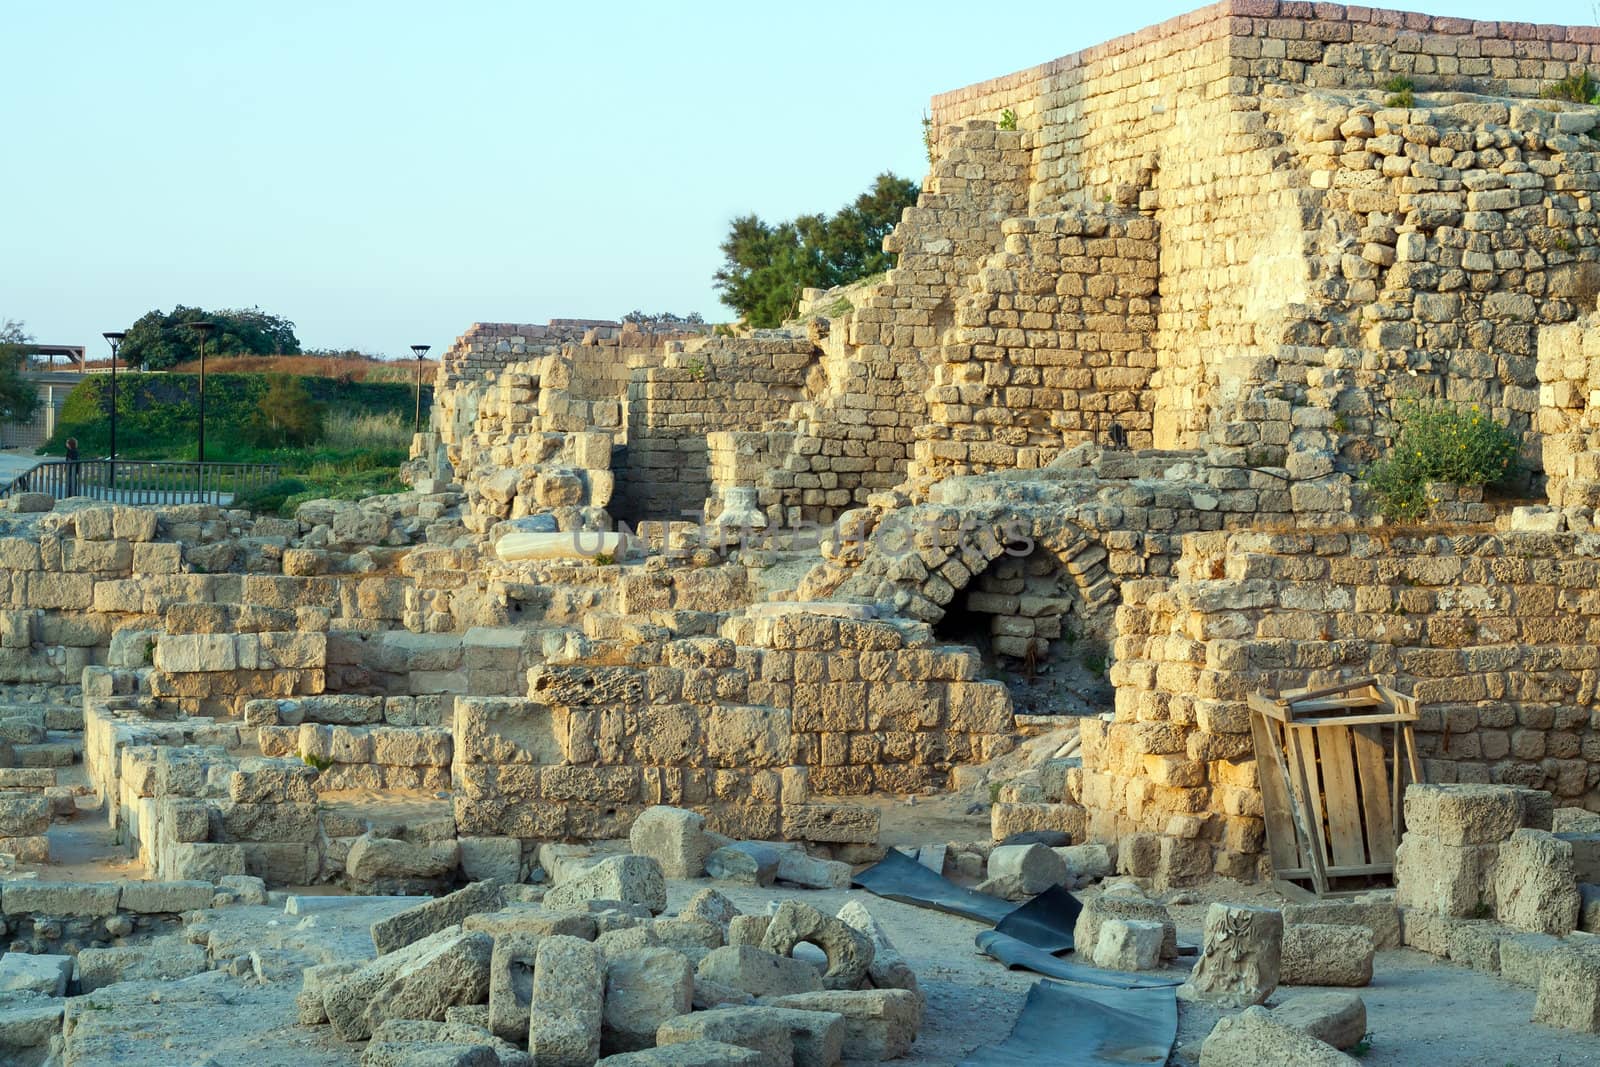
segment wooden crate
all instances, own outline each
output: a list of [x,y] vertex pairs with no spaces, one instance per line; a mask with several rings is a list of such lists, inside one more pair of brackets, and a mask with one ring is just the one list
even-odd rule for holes
[[1415,699],[1365,678],[1318,689],[1285,691],[1277,697],[1250,695],[1251,726],[1261,785],[1268,850],[1276,882],[1286,891],[1336,897],[1392,883],[1395,853],[1403,828],[1401,801],[1406,783],[1423,781],[1412,728],[1419,714]]

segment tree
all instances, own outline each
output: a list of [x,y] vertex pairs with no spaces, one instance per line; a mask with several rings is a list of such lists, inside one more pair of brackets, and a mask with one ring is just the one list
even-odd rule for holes
[[643,326],[698,326],[704,324],[704,318],[698,311],[681,316],[671,312],[649,313],[636,309],[623,316],[623,322]]
[[754,327],[774,327],[794,315],[804,287],[828,288],[846,284],[890,268],[894,258],[882,250],[883,239],[897,223],[904,208],[914,204],[919,191],[917,184],[886,172],[878,175],[871,188],[831,217],[817,213],[770,225],[754,214],[734,218],[728,237],[720,246],[726,261],[714,276],[714,285],[721,291],[723,302],[741,314],[745,322]]
[[318,441],[323,436],[323,411],[300,380],[290,375],[273,375],[246,427],[248,438],[259,447],[302,447]]
[[25,422],[31,419],[39,406],[38,387],[24,376],[32,341],[21,322],[6,319],[0,322],[0,421]]
[[218,329],[207,339],[207,353],[223,355],[294,355],[301,351],[291,320],[254,309],[225,309],[210,311],[179,304],[169,314],[153,309],[130,326],[120,354],[129,365],[150,370],[162,370],[199,358],[199,334],[186,323],[210,320]]

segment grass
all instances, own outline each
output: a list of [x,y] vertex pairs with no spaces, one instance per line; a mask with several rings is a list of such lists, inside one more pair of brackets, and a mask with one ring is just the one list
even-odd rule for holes
[[[405,490],[397,471],[408,457],[414,414],[414,392],[410,383],[313,375],[297,379],[323,411],[321,438],[304,447],[263,447],[250,441],[246,428],[268,386],[268,374],[213,373],[208,359],[206,460],[214,462],[276,464],[282,476],[274,483],[235,501],[259,511],[289,514],[304,500],[320,498],[355,499]],[[198,377],[179,373],[119,375],[117,408],[119,424],[118,453],[122,458],[191,461],[197,456]],[[60,456],[68,437],[77,437],[84,459],[109,453],[109,379],[92,374],[76,387],[61,412],[56,432],[40,452]],[[301,357],[265,357],[274,371]],[[423,405],[431,404],[431,387],[424,385]]]
[[1382,84],[1381,88],[1387,95],[1385,99],[1385,107],[1410,108],[1415,105],[1414,84],[1412,79],[1404,75],[1394,75]]

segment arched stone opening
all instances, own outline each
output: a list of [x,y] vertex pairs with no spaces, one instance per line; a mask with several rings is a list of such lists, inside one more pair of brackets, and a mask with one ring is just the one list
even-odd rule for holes
[[996,557],[952,597],[934,628],[940,639],[977,647],[989,676],[1008,685],[1017,714],[1094,714],[1111,709],[1115,692],[1108,679],[1110,650],[1110,611],[1093,609],[1084,599],[1079,576],[1046,545],[1034,541],[1025,552],[1016,544]]

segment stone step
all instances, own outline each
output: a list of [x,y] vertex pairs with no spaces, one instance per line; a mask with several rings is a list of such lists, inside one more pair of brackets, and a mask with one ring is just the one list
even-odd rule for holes
[[12,745],[13,765],[22,768],[51,768],[68,767],[82,759],[83,743],[81,738],[71,739],[62,738],[34,744]]

